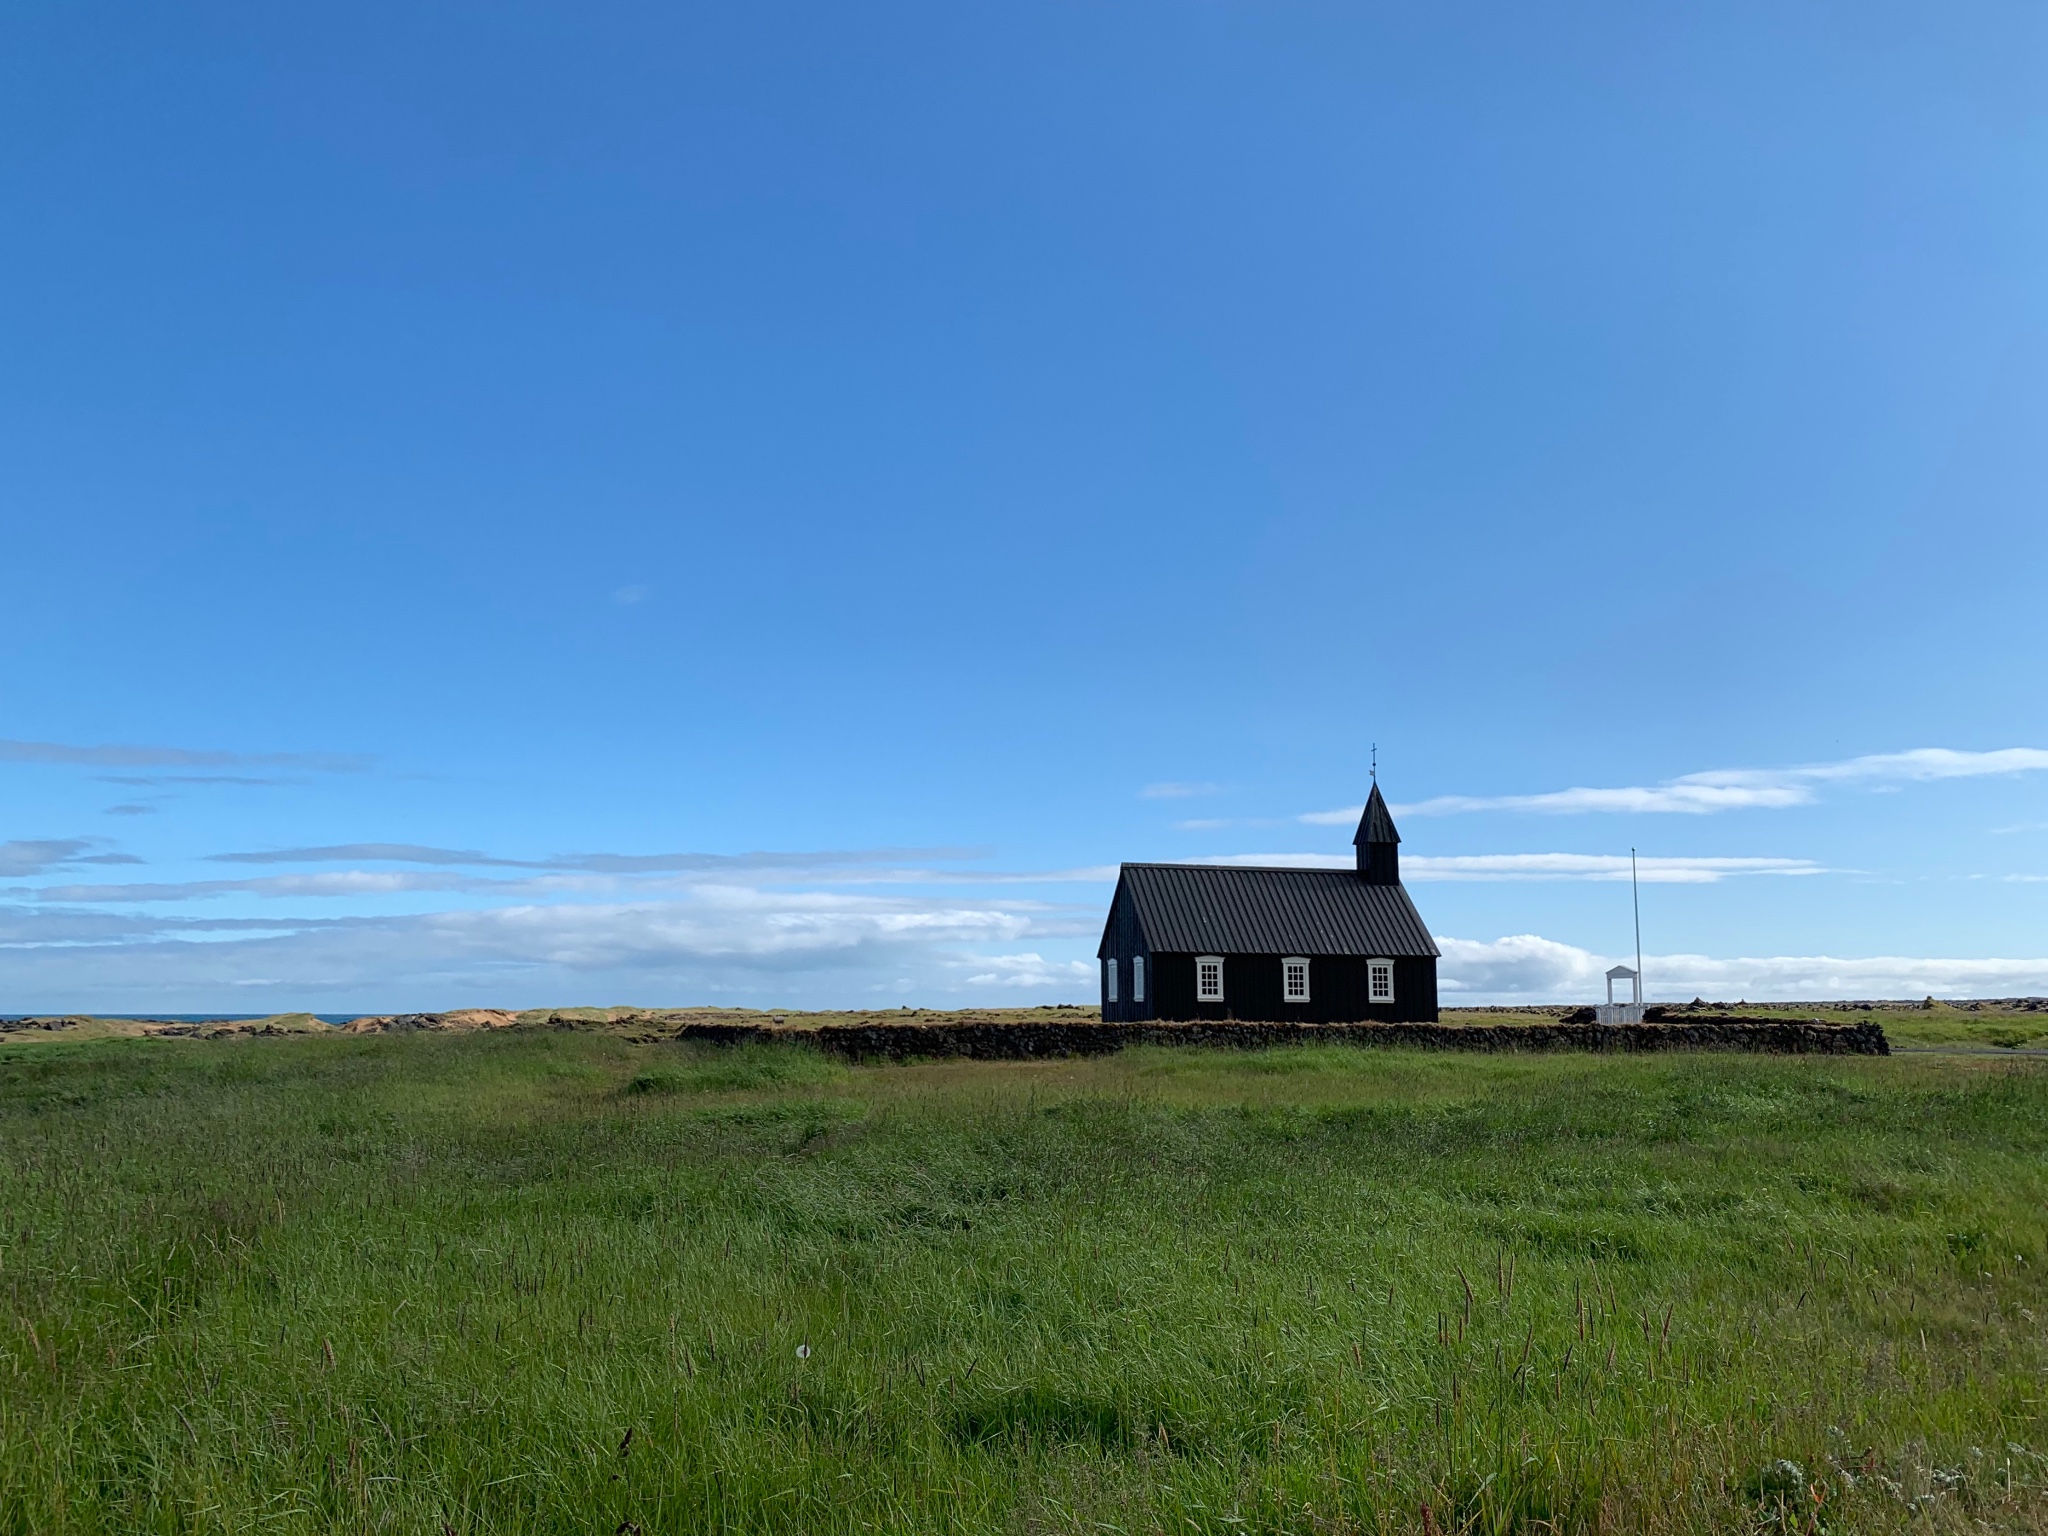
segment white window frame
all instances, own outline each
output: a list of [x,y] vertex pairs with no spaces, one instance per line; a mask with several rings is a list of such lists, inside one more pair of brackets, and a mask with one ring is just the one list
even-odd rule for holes
[[[1282,980],[1283,1001],[1287,1003],[1306,1003],[1311,1000],[1310,983],[1310,963],[1307,957],[1285,957],[1282,962],[1283,971]],[[1301,989],[1297,996],[1290,987],[1290,975],[1297,966],[1299,970]]]
[[1104,1001],[1108,1003],[1115,1003],[1119,1001],[1119,961],[1113,956],[1104,959],[1105,975]]
[[1145,961],[1143,955],[1132,957],[1132,975],[1131,1000],[1135,1003],[1143,1003],[1145,999]]
[[[1224,976],[1224,958],[1216,955],[1199,955],[1195,961],[1197,990],[1195,999],[1199,1002],[1221,1002],[1225,1000]],[[1204,977],[1204,966],[1214,965],[1215,983],[1213,989],[1207,986]]]
[[[1368,1005],[1391,1004],[1396,1000],[1394,960],[1388,958],[1374,958],[1368,960]],[[1383,971],[1385,980],[1385,993],[1381,995],[1377,983]]]

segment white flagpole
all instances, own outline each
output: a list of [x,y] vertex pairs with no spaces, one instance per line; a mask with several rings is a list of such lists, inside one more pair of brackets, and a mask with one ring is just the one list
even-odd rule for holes
[[1646,995],[1642,975],[1642,961],[1640,927],[1640,912],[1636,863],[1636,848],[1631,847],[1631,870],[1632,906],[1634,911],[1636,956],[1637,962],[1637,997],[1640,1002]]

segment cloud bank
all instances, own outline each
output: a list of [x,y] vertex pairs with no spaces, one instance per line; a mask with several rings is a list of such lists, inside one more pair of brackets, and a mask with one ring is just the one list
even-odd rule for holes
[[987,857],[988,849],[949,847],[715,854],[690,852],[637,855],[605,853],[570,853],[539,859],[506,858],[479,851],[400,843],[367,842],[226,853],[207,856],[209,862],[261,865],[298,863],[391,862],[451,867],[487,867],[624,874],[831,870],[855,866],[897,865],[909,861],[954,862]]
[[115,852],[90,853],[86,850],[105,845],[94,839],[38,839],[0,842],[0,877],[18,878],[39,875],[58,868],[81,864],[114,865],[130,865],[143,863],[137,856]]
[[[1834,783],[1890,784],[2007,775],[2048,769],[2048,750],[2018,747],[1979,752],[1932,748],[1863,756],[1838,762],[1779,769],[1719,769],[1690,774],[1656,785],[1607,788],[1578,787],[1535,794],[1495,796],[1442,796],[1393,807],[1398,815],[1430,816],[1499,811],[1562,815],[1593,813],[1676,814],[1705,815],[1741,809],[1779,809],[1814,803],[1818,786]],[[1301,814],[1299,821],[1314,825],[1350,824],[1359,818],[1362,805]]]
[[250,753],[144,745],[81,745],[0,738],[0,762],[115,768],[267,767],[342,773],[366,771],[372,760],[363,755],[318,753]]
[[912,995],[967,1002],[990,993],[1026,990],[1061,1001],[1092,997],[1093,964],[1044,958],[1044,941],[1091,947],[1097,912],[1028,902],[961,901],[704,884],[662,900],[536,903],[375,916],[248,915],[193,917],[52,905],[0,905],[0,1012],[70,1009],[159,1012],[381,1009],[456,1006],[482,998],[516,1006],[611,998],[658,1004],[717,1001],[799,1006],[860,1006],[883,994],[893,1004]]
[[[1632,861],[1625,855],[1591,855],[1564,853],[1530,853],[1453,856],[1405,855],[1401,861],[1402,880],[1421,883],[1568,880],[1629,881]],[[1712,884],[1731,877],[1758,875],[1803,876],[1830,872],[1810,860],[1778,857],[1719,857],[1645,856],[1634,862],[1637,876],[1643,884]],[[1237,866],[1354,869],[1356,856],[1312,853],[1279,854],[1220,855],[1200,862]]]
[[[564,854],[530,860],[408,842],[334,844],[216,855],[223,878],[90,884],[55,873],[87,864],[140,861],[83,838],[0,843],[0,873],[39,882],[0,895],[0,1011],[262,1012],[301,1007],[326,1012],[605,1001],[743,1003],[782,1007],[1093,1001],[1101,901],[1093,891],[1081,902],[1015,887],[1112,880],[1114,867],[1034,872],[932,867],[981,850],[893,849],[741,854]],[[2048,960],[1801,956],[1719,958],[1685,954],[1648,957],[1649,995],[1662,1000],[2012,995],[2048,992]],[[1530,933],[1488,940],[1442,937],[1445,1003],[1590,1002],[1602,994],[1601,972],[1616,959]],[[1559,853],[1411,856],[1402,862],[1411,881],[1619,881],[1629,877],[1626,856]],[[1638,861],[1644,882],[1693,884],[1826,873],[1796,857],[1656,857]],[[1246,854],[1216,862],[1351,868],[1349,854]]]
[[[534,905],[376,917],[192,918],[61,908],[0,908],[0,1011],[262,1012],[301,1007],[323,1012],[624,1001],[656,1005],[719,1002],[789,1007],[881,1006],[909,1002],[1094,1001],[1096,909],[925,902],[838,893],[769,893],[746,888],[701,887],[679,901]],[[2048,994],[2048,958],[1647,955],[1648,996],[1662,1001],[1955,997]],[[1536,934],[1485,940],[1440,936],[1442,1001],[1447,1005],[1596,1002],[1603,994],[1602,972],[1618,959]]]
[[[615,855],[586,853],[530,861],[408,844],[366,843],[208,856],[210,861],[259,865],[355,861],[424,865],[424,869],[353,868],[175,881],[49,884],[12,891],[20,899],[47,903],[141,905],[251,897],[264,900],[342,898],[444,892],[502,901],[671,893],[719,883],[739,886],[1050,885],[1114,881],[1116,866],[1039,871],[942,868],[899,862],[910,855],[940,860],[979,857],[980,849],[896,849],[801,853]],[[77,864],[143,862],[127,854],[74,855],[86,842],[64,841],[0,846],[0,873],[33,874]],[[468,872],[471,867],[519,871],[514,875]],[[10,864],[8,847],[20,850]]]
[[[1798,956],[1721,958],[1677,953],[1643,957],[1647,997],[1657,1001],[1686,1001],[1698,995],[1715,1000],[1783,1001],[1937,997],[1992,997],[2048,994],[2048,959]],[[1488,942],[1441,936],[1440,991],[1444,1004],[1588,1002],[1604,1000],[1603,971],[1620,960],[1633,965],[1633,957],[1606,956],[1534,935],[1515,935]]]

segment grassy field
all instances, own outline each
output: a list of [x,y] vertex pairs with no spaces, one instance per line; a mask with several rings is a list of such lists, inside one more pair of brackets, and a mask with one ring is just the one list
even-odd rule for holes
[[841,1067],[797,1048],[709,1052],[594,1033],[514,1029],[469,1035],[0,1043],[0,1531],[1545,1531],[2046,1530],[2048,1063],[2029,1058],[1457,1057],[1327,1048],[1242,1056],[1150,1051],[1079,1063]]

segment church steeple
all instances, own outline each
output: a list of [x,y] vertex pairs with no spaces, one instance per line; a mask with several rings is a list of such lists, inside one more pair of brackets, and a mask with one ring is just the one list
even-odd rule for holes
[[1400,883],[1398,847],[1400,838],[1375,778],[1354,839],[1359,877],[1370,884],[1396,885]]

